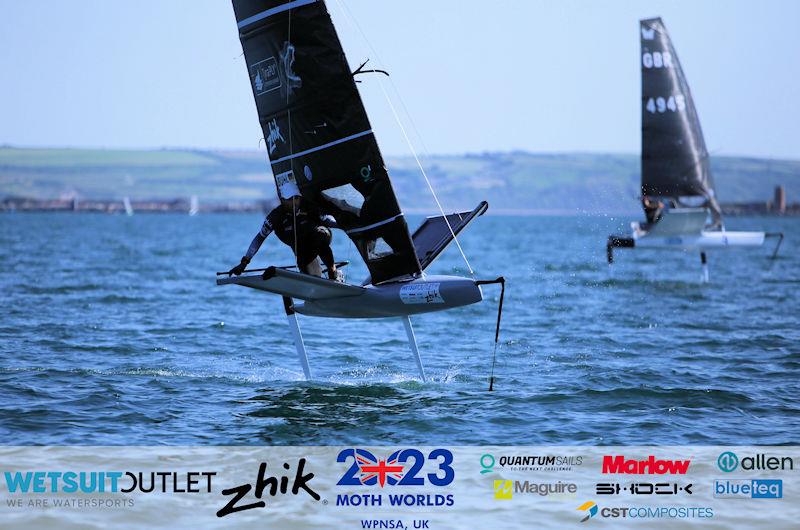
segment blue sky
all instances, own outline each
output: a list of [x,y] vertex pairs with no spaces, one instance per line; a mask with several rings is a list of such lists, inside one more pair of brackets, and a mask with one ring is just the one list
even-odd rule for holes
[[[372,65],[388,69],[393,77],[388,92],[402,96],[394,105],[412,115],[414,128],[404,116],[418,150],[445,154],[522,149],[537,152],[639,152],[639,83],[638,18],[663,16],[691,85],[711,153],[800,159],[800,2],[793,0],[494,0],[327,0],[352,67],[370,56]],[[33,146],[118,147],[179,147],[256,149],[261,138],[230,2],[223,0],[31,0],[0,0],[0,144]],[[383,151],[390,155],[410,154],[375,76],[366,76],[360,88]],[[372,51],[340,6],[343,1],[372,45]]]

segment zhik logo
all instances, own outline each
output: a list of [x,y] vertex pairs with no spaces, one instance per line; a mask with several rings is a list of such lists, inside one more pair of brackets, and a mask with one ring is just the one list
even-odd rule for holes
[[[368,450],[356,448],[342,450],[337,457],[337,462],[342,463],[352,460],[351,464],[336,484],[342,486],[378,486],[382,488],[387,485],[392,486],[422,486],[428,483],[434,486],[447,486],[453,482],[455,475],[453,467],[453,456],[451,451],[444,449],[435,449],[426,456],[420,451],[416,449],[404,449],[392,452],[386,459],[378,458]],[[421,473],[426,461],[434,462],[437,466],[437,471],[425,474]]]
[[[265,492],[272,497],[282,494],[286,494],[290,491],[294,495],[298,495],[301,489],[318,502],[320,497],[308,484],[315,477],[314,473],[303,474],[306,462],[306,458],[301,458],[298,462],[295,477],[289,490],[289,476],[278,476],[266,477],[267,463],[261,463],[254,488],[252,484],[247,483],[234,487],[222,490],[224,496],[233,495],[232,499],[215,514],[220,518],[234,513],[251,509],[267,507],[265,500],[243,505],[237,505],[251,490],[255,489],[254,494],[257,499],[262,499]],[[283,469],[289,471],[292,467],[287,463],[283,463]]]
[[577,508],[577,510],[587,512],[586,516],[579,522],[585,522],[591,518],[597,515],[598,511],[598,507],[593,501],[588,501]]

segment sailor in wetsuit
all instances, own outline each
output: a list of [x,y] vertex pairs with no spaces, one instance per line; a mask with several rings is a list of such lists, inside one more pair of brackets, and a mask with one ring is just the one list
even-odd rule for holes
[[647,196],[642,196],[642,204],[646,217],[647,222],[645,229],[651,227],[660,220],[662,214],[664,209],[664,203],[660,201]]
[[330,215],[323,215],[310,203],[301,197],[296,186],[293,182],[288,186],[280,186],[281,204],[268,214],[260,230],[253,239],[246,253],[241,259],[240,264],[230,270],[228,274],[241,275],[264,241],[274,231],[278,238],[295,252],[299,271],[308,274],[319,275],[319,268],[316,261],[318,256],[326,266],[329,279],[341,281],[334,260],[333,253],[330,247],[332,236],[330,228],[336,228],[336,222]]

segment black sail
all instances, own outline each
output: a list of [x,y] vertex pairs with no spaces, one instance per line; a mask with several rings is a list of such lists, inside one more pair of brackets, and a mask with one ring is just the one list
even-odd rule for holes
[[703,197],[715,220],[719,221],[720,211],[716,201],[708,154],[698,116],[689,87],[666,29],[660,18],[640,20],[642,91],[642,175],[641,186],[643,195],[654,197]]
[[232,0],[260,121],[276,184],[295,181],[303,197],[333,216],[355,244],[368,267],[373,283],[420,272],[420,265],[404,218],[399,206],[367,115],[337,34],[323,0]]

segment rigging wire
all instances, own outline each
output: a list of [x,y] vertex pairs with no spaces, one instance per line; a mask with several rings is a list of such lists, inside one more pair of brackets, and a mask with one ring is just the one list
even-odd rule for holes
[[[296,201],[292,198],[289,198],[292,202],[293,227],[294,241],[294,247],[295,261],[298,265],[298,272],[305,272],[299,262],[298,248],[297,217]],[[291,109],[289,105],[291,90],[288,79],[288,73],[287,71],[286,92],[286,97],[287,117],[289,129],[289,156],[293,155],[293,143],[292,130]],[[292,11],[290,8],[288,15],[288,22],[287,43],[291,46],[291,31]],[[290,159],[290,175],[293,167],[293,163]],[[279,200],[281,200],[280,193],[278,189]],[[287,48],[287,58],[289,51]]]
[[[379,85],[384,96],[391,110],[397,124],[422,174],[439,210],[470,273],[474,279],[475,274],[457,237],[427,174],[394,105],[382,81],[381,76],[378,76]],[[336,0],[343,12],[348,23],[355,27],[368,47],[377,59],[378,63],[382,65],[383,62],[357,21],[342,0]],[[395,86],[395,90],[399,97],[399,93]],[[418,132],[416,136],[421,137]]]

